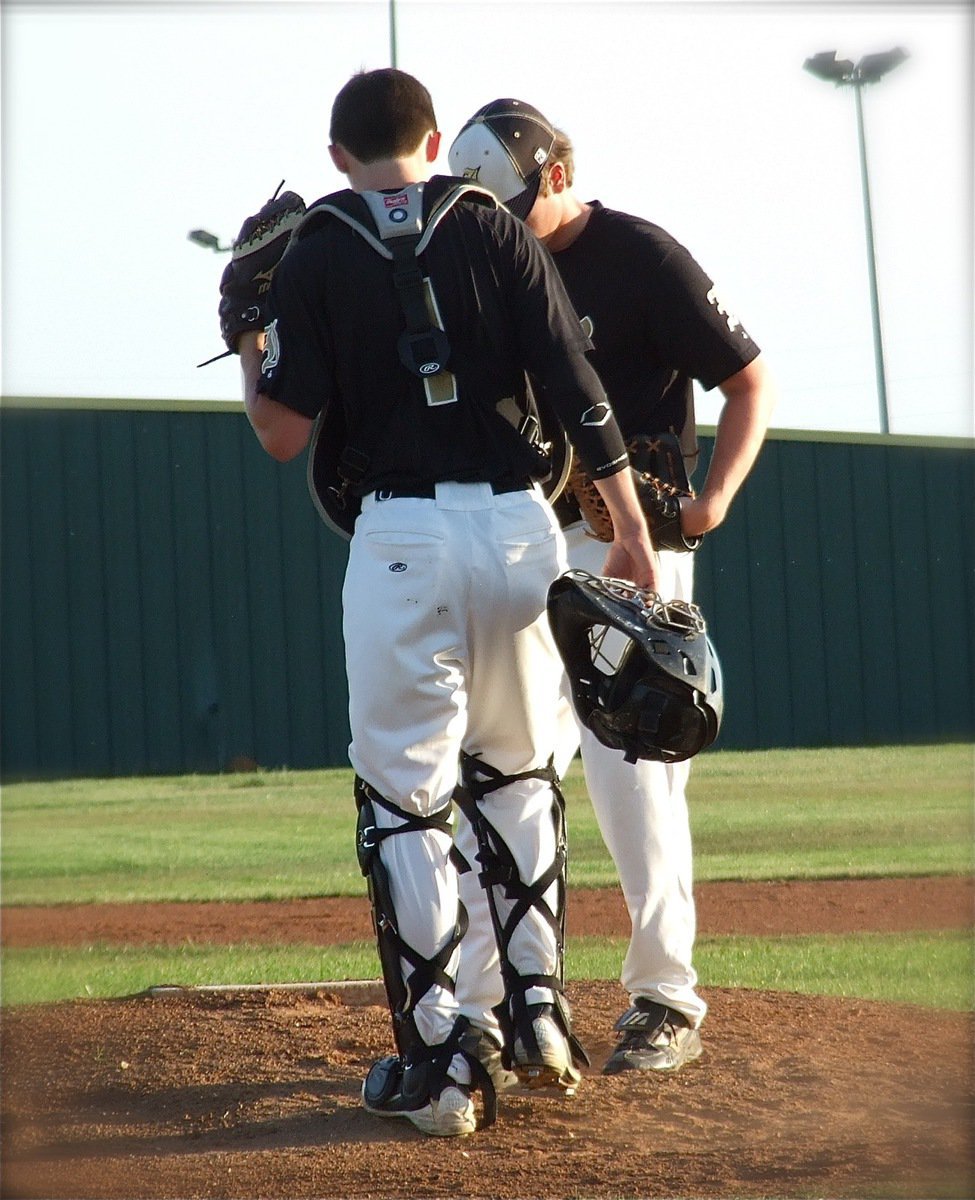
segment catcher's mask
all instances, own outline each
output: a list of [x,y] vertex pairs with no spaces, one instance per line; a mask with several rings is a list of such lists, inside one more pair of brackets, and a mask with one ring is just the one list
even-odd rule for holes
[[682,601],[664,602],[657,594],[620,580],[596,576],[580,570],[569,570],[549,587],[548,612],[553,634],[568,674],[574,706],[580,720],[604,745],[623,751],[627,762],[646,759],[671,763],[688,759],[716,740],[723,713],[722,678],[720,664],[699,607]]

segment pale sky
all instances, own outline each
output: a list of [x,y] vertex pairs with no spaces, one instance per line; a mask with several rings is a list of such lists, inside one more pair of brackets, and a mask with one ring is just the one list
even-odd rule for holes
[[[575,140],[578,195],[655,220],[689,248],[762,349],[782,392],[773,428],[866,432],[880,429],[853,90],[824,83],[802,69],[805,58],[827,49],[849,59],[902,46],[911,57],[863,95],[891,432],[972,437],[972,3],[855,3],[616,0],[397,0],[396,65],[418,76],[431,90],[444,140],[438,167],[447,172],[447,146],[469,114],[491,99],[512,95],[534,104]],[[224,257],[194,246],[186,233],[203,226],[228,243],[283,179],[309,202],[345,184],[326,156],[331,99],[353,72],[391,63],[388,0],[162,0],[60,3],[5,0],[2,8],[3,128],[3,395],[195,401],[240,399],[237,360],[195,366],[223,349],[215,312]],[[699,396],[699,422],[714,423],[721,403],[718,391]]]

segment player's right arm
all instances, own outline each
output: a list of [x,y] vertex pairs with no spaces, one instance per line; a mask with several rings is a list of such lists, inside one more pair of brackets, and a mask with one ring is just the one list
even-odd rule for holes
[[540,385],[609,510],[613,521],[614,536],[602,573],[655,590],[658,576],[658,562],[631,474],[627,450],[604,389],[585,353],[592,347],[583,332],[554,263],[539,242],[523,230],[520,247],[524,273],[519,281],[519,307],[523,344],[529,356],[532,379]]
[[307,446],[314,423],[312,419],[269,397],[260,390],[262,379],[262,365],[265,347],[265,336],[263,332],[248,332],[240,335],[238,342],[241,363],[243,398],[247,417],[264,450],[278,462],[287,462],[298,456]]
[[725,400],[718,419],[714,444],[705,482],[696,498],[682,501],[682,526],[687,536],[696,536],[712,530],[722,523],[732,502],[751,470],[762,447],[776,399],[775,385],[763,356],[759,355],[719,386]]
[[608,551],[602,573],[606,576],[630,581],[641,587],[657,590],[658,561],[651,542],[643,512],[640,506],[630,470],[625,468],[619,472],[594,482],[611,513],[613,520],[614,539]]

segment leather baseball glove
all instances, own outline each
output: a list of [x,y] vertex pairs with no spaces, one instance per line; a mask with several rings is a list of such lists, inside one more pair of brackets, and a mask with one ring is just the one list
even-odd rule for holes
[[[701,536],[687,538],[681,529],[680,498],[695,495],[689,483],[679,442],[674,435],[668,433],[654,436],[636,435],[627,441],[631,470],[640,504],[645,514],[654,549],[684,552],[696,550],[703,540]],[[588,527],[586,533],[600,541],[609,542],[613,540],[612,518],[595,485],[575,456],[565,489],[572,494]]]
[[265,319],[267,298],[274,272],[287,247],[292,232],[306,213],[302,197],[291,191],[280,192],[280,188],[257,214],[246,219],[232,247],[231,260],[224,271],[220,284],[219,318],[221,334],[230,352],[237,353],[238,338],[244,332],[263,329],[267,323]]

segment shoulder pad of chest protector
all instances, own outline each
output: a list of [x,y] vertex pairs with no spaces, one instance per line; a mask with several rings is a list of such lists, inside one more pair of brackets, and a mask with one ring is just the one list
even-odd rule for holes
[[[411,189],[418,189],[412,194],[421,211],[419,226],[411,231],[399,230],[387,231],[386,236],[404,236],[409,232],[415,233],[417,240],[415,254],[422,253],[440,222],[456,202],[463,199],[493,209],[499,208],[498,200],[488,191],[459,178],[436,175],[429,181],[402,190],[408,199]],[[320,198],[311,205],[292,233],[289,248],[319,229],[330,219],[337,218],[357,232],[383,257],[392,258],[391,252],[383,243],[384,239],[369,205],[362,195],[349,189],[344,189]],[[397,198],[391,192],[390,200]]]

